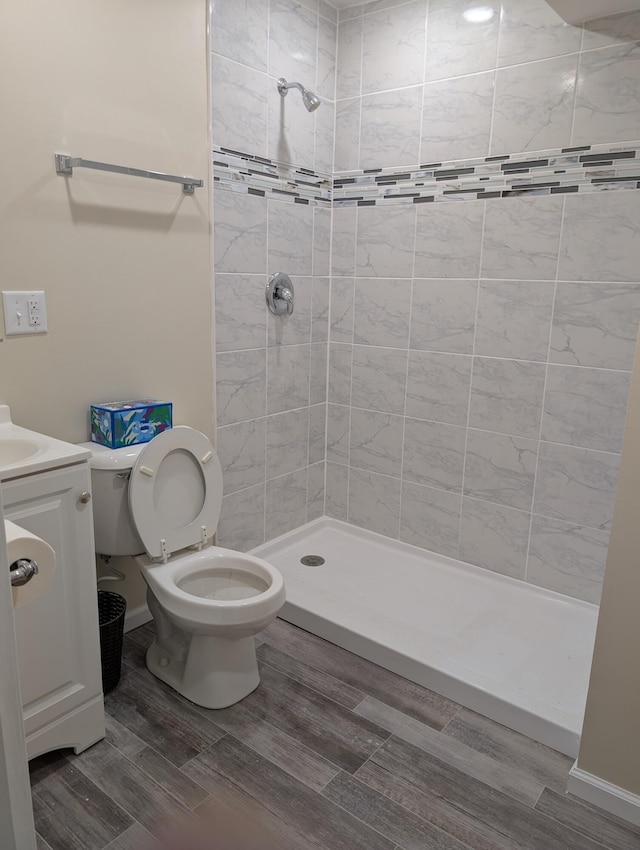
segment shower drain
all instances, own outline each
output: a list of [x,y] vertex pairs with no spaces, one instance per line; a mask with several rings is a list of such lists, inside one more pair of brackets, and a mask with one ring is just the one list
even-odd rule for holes
[[306,566],[314,567],[323,565],[325,563],[325,559],[321,556],[317,555],[308,555],[304,556],[300,559],[300,563]]

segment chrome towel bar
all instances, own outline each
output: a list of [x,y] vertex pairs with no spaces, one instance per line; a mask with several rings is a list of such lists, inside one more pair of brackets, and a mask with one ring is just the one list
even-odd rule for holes
[[55,153],[55,167],[58,175],[72,175],[74,167],[86,168],[151,179],[182,184],[184,193],[193,194],[195,188],[199,188],[204,185],[202,180],[184,176],[180,176],[105,163]]

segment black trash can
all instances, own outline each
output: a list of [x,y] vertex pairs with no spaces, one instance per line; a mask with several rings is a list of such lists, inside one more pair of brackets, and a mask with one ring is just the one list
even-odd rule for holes
[[108,591],[98,590],[99,628],[100,636],[103,692],[105,695],[116,687],[120,678],[123,643],[124,621],[126,609],[126,600],[119,594]]

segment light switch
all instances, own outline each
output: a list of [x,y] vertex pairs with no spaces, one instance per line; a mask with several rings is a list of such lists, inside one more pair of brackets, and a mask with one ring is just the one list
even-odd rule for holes
[[46,300],[44,291],[2,291],[4,318],[6,335],[30,334],[47,332]]

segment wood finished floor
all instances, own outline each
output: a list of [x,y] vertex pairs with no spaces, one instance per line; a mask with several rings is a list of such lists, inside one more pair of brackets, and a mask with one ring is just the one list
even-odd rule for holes
[[217,712],[194,706],[153,677],[144,667],[145,650],[153,638],[152,627],[142,627],[125,636],[123,675],[119,687],[106,698],[107,738],[77,757],[68,751],[42,756],[31,763],[32,792],[39,850],[142,850],[164,824],[190,812],[204,816],[214,800],[236,812],[258,813],[283,850],[604,850],[640,850],[640,832],[563,792],[572,760],[278,619],[262,636],[258,652],[261,674],[260,687],[239,704]]

